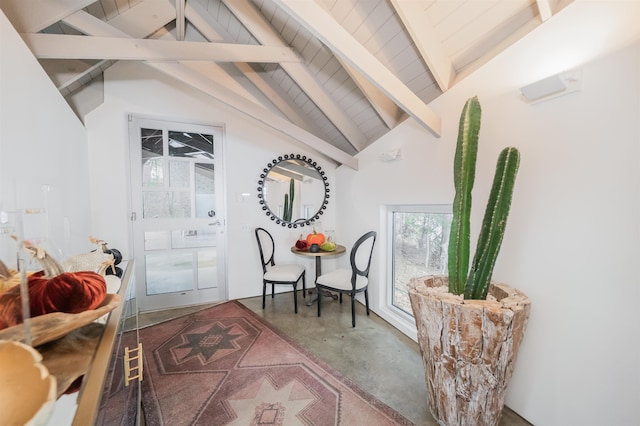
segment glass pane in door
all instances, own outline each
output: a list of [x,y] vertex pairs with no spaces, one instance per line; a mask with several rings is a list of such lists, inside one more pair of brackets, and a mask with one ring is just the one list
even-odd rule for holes
[[164,162],[163,157],[164,147],[162,130],[158,129],[141,128],[141,155],[142,177],[142,183],[143,187],[162,187],[164,184]]
[[191,198],[189,192],[181,191],[145,191],[143,194],[143,217],[156,219],[163,218],[189,218],[191,215]]
[[141,128],[141,146],[143,154],[143,161],[145,156],[158,156],[162,157],[164,151],[163,132],[161,129],[157,129]]
[[195,197],[196,217],[213,217],[216,215],[215,210],[215,191],[214,168],[214,164],[199,163],[195,163]]
[[216,237],[215,230],[209,228],[205,229],[173,230],[171,238],[171,248],[174,249],[189,248],[210,247],[215,246]]
[[144,247],[145,251],[162,250],[167,250],[171,248],[170,241],[171,236],[169,232],[165,231],[145,231],[144,234]]
[[174,157],[185,157],[195,159],[196,158],[214,160],[213,139],[213,135],[191,132],[174,131],[170,130],[168,132],[169,144],[169,156]]
[[215,249],[211,249],[207,250],[202,250],[198,252],[198,289],[204,289],[217,287],[217,258]]
[[143,160],[142,169],[142,182],[143,186],[147,188],[152,187],[162,187],[164,183],[164,162],[162,158],[151,158]]
[[182,189],[189,188],[190,184],[190,166],[189,162],[181,161],[169,161],[169,184],[170,188],[175,189]]
[[193,256],[191,252],[172,252],[153,254],[146,254],[145,259],[146,281],[147,295],[151,295],[174,292],[187,291],[194,289]]

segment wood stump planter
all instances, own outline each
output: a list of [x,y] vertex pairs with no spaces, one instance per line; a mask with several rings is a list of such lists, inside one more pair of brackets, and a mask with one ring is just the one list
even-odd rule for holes
[[523,337],[530,310],[530,302],[525,294],[506,285],[491,283],[488,300],[467,300],[448,292],[448,279],[444,275],[413,278],[409,285],[409,295],[417,327],[418,339],[422,354],[428,393],[428,402],[431,413],[440,425],[470,426],[485,425],[498,425],[503,409],[507,386],[515,365],[518,350]]

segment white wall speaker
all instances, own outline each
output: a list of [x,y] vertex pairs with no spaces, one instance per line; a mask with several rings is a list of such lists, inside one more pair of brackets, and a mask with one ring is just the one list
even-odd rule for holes
[[521,88],[520,89],[523,100],[528,103],[532,104],[552,99],[578,91],[582,88],[582,79],[581,70],[574,70],[554,75]]

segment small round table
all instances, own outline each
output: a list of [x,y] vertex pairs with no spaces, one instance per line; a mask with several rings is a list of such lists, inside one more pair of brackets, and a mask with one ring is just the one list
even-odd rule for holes
[[[310,252],[308,249],[304,250],[298,250],[295,246],[291,248],[291,252],[297,255],[315,257],[315,278],[317,279],[321,274],[321,257],[328,257],[340,255],[346,251],[345,247],[341,245],[336,245],[336,249],[332,251],[326,251]],[[317,290],[306,304],[307,306],[311,306],[317,299],[318,295]],[[332,297],[335,296],[329,293],[327,295]]]

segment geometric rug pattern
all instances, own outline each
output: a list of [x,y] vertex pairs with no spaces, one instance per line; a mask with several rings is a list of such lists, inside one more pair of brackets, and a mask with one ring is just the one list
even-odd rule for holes
[[265,426],[312,425],[320,426],[337,425],[408,425],[413,424],[395,411],[375,398],[281,333],[239,302],[230,301],[204,310],[142,329],[140,335],[144,350],[144,379],[142,383],[142,405],[147,425],[199,425],[216,426],[220,425]]

